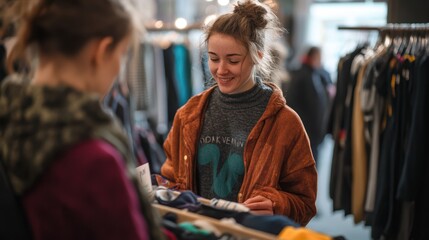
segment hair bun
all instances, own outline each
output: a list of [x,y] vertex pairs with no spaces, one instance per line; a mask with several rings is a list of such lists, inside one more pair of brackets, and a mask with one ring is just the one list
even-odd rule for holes
[[243,3],[238,3],[235,7],[233,12],[247,19],[255,28],[260,29],[265,27],[268,23],[267,19],[265,17],[268,11],[262,5],[251,0],[247,0]]

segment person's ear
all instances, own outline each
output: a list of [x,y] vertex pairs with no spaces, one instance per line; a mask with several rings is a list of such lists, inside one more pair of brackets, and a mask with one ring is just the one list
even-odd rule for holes
[[95,50],[94,54],[94,58],[93,58],[95,66],[98,66],[104,62],[109,55],[112,50],[111,47],[111,43],[112,45],[113,41],[112,37],[104,37],[96,42]]
[[264,55],[265,54],[261,51],[257,51],[258,55],[259,58],[262,59]]

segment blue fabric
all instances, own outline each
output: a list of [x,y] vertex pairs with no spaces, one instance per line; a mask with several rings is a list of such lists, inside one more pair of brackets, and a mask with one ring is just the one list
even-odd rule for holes
[[256,215],[245,213],[236,215],[234,218],[238,223],[246,227],[257,230],[276,235],[280,234],[280,233],[284,228],[289,226],[294,227],[301,227],[300,225],[289,218],[285,216],[281,215]]
[[179,107],[184,105],[192,95],[191,69],[191,65],[189,53],[188,49],[183,45],[175,45],[173,49],[175,60],[175,69],[176,83],[179,103]]
[[200,208],[201,204],[197,199],[196,195],[190,191],[185,191],[176,196],[171,190],[165,189],[167,190],[161,189],[163,190],[157,190],[155,195],[155,199],[157,200],[159,204],[179,209],[187,209],[192,212],[196,211]]

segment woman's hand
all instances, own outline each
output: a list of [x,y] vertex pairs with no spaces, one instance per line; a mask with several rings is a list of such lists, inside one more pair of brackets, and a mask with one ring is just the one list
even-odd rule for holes
[[247,199],[243,204],[250,209],[252,213],[269,215],[273,215],[273,202],[270,200],[262,196],[259,195],[252,198]]

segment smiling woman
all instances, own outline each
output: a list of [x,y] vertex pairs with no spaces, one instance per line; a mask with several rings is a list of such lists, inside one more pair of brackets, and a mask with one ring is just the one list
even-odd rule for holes
[[238,3],[232,12],[220,16],[207,26],[205,37],[209,58],[208,63],[215,85],[204,92],[192,98],[176,113],[172,128],[164,144],[167,159],[161,169],[162,175],[168,179],[167,187],[175,187],[182,190],[189,189],[203,197],[222,199],[243,203],[256,214],[279,214],[286,215],[304,226],[316,213],[315,207],[317,174],[307,135],[300,119],[296,113],[286,105],[282,92],[276,85],[268,82],[272,67],[268,43],[277,37],[282,31],[278,20],[269,7],[255,0],[247,0]]

